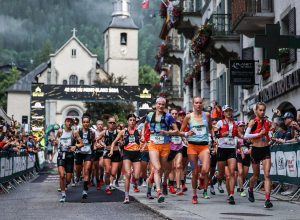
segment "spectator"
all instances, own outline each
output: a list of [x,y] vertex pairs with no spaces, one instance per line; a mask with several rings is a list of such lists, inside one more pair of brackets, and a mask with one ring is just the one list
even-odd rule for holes
[[220,105],[215,101],[213,101],[213,110],[212,108],[211,118],[214,119],[218,120],[222,119],[222,109]]
[[297,142],[297,132],[299,132],[300,131],[300,127],[298,123],[295,121],[294,120],[294,115],[290,112],[286,112],[283,117],[284,121],[284,123],[287,127],[287,131],[285,135],[285,143],[293,143]]

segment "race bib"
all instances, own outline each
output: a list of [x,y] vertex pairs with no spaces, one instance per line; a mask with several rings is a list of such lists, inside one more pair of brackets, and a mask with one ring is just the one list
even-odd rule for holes
[[207,130],[205,126],[201,126],[203,127],[196,127],[191,130],[197,135],[202,136],[206,134],[207,134]]
[[151,135],[150,137],[150,141],[154,143],[155,144],[164,144],[164,136],[158,135]]
[[225,138],[225,144],[230,145],[235,145],[235,141],[234,138]]
[[182,138],[179,136],[172,136],[171,138],[171,142],[174,144],[181,144],[182,142]]
[[135,143],[135,136],[129,136],[129,143]]
[[90,144],[88,145],[83,145],[85,146],[81,148],[80,151],[83,153],[89,153],[91,150],[91,145]]

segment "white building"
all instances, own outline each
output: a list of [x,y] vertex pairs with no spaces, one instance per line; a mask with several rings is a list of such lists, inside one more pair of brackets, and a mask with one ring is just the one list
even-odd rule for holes
[[[41,64],[32,71],[23,77],[15,84],[7,90],[8,94],[7,115],[14,115],[14,119],[23,123],[28,123],[30,118],[31,86],[32,83],[40,83],[56,85],[94,85],[95,80],[105,79],[108,73],[114,73],[116,77],[121,76],[126,77],[127,85],[138,85],[138,71],[139,65],[137,53],[138,53],[138,29],[130,16],[130,4],[129,0],[118,0],[113,2],[114,6],[113,18],[111,23],[104,34],[105,38],[105,70],[102,69],[96,55],[91,52],[76,36],[76,31],[74,28],[72,37],[58,50],[53,54],[51,54],[48,62]],[[77,116],[79,119],[86,110],[83,101],[53,100],[47,100],[45,105],[46,117],[46,125],[63,122],[66,116]]]

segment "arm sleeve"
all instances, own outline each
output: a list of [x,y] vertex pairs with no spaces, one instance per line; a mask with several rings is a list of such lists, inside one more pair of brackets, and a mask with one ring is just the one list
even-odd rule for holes
[[244,138],[248,139],[252,139],[257,137],[260,136],[257,132],[257,134],[250,134],[251,132],[251,128],[249,127],[247,127],[244,137]]

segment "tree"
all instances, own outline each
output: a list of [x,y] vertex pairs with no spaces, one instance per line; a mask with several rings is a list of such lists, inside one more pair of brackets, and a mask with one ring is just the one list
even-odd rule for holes
[[[111,101],[112,102],[89,102],[85,103],[85,107],[87,108],[87,112],[92,115],[92,119],[95,123],[96,120],[102,120],[106,122],[110,116],[114,116],[117,118],[118,122],[126,122],[127,120],[126,118],[129,113],[133,113],[135,109],[135,108],[132,103]],[[106,80],[99,80],[95,81],[95,85],[102,86],[121,86],[125,85],[124,81],[126,77],[115,77],[113,73],[109,74]]]
[[11,71],[9,74],[7,73],[0,72],[0,105],[6,112],[7,108],[7,95],[6,90],[12,85],[18,81],[20,77],[20,73],[16,67],[13,67],[11,70]]
[[160,80],[159,76],[155,70],[150,66],[148,65],[144,65],[139,68],[139,84],[149,84],[154,85],[158,84]]

